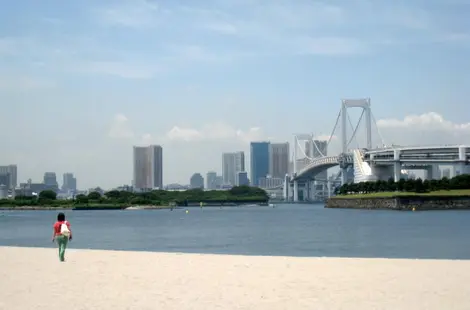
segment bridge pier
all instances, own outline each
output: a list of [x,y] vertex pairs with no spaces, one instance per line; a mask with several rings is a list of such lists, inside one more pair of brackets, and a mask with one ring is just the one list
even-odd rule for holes
[[299,201],[298,192],[299,188],[298,187],[298,181],[296,180],[294,180],[293,185],[294,185],[293,188],[294,193],[293,194],[293,200],[294,202],[298,202]]
[[395,149],[394,152],[394,160],[393,167],[394,181],[397,182],[401,179],[401,171],[402,169],[400,159],[400,150]]
[[347,168],[345,167],[346,168],[341,168],[341,185],[343,185],[347,183]]
[[466,147],[464,146],[459,146],[459,163],[456,165],[455,170],[455,175],[459,175],[468,173],[469,171],[467,164],[466,151]]

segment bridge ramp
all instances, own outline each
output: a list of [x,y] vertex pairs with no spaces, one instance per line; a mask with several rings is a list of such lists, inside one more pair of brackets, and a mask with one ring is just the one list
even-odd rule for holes
[[373,175],[372,170],[369,164],[363,160],[364,158],[364,153],[359,149],[355,149],[354,151],[353,149],[354,165],[354,183],[357,183],[371,181],[375,181],[377,178]]

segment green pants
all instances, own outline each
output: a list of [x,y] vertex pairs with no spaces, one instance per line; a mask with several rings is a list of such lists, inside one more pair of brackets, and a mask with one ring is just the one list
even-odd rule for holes
[[59,248],[59,257],[60,261],[64,261],[65,259],[65,252],[69,238],[68,237],[63,235],[60,235],[56,237],[56,238]]

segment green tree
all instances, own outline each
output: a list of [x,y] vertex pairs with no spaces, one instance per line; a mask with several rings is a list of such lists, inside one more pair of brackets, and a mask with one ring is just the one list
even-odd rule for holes
[[91,192],[88,195],[88,199],[91,200],[99,200],[101,198],[101,194],[99,192],[95,191]]
[[87,204],[89,200],[87,195],[82,194],[78,194],[80,195],[76,195],[75,198],[76,202],[80,204]]
[[42,200],[56,200],[57,198],[57,193],[55,191],[49,190],[44,190],[39,193],[39,197],[38,198]]

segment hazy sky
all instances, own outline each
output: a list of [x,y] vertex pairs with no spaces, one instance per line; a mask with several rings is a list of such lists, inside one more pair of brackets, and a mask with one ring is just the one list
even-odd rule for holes
[[[187,183],[193,172],[221,171],[221,152],[241,150],[248,152],[250,140],[292,141],[292,133],[311,132],[328,136],[333,128],[342,98],[371,97],[373,112],[385,142],[400,144],[470,143],[470,2],[466,0],[334,0],[328,1],[300,0],[169,0],[165,1],[107,0],[54,1],[50,0],[4,0],[0,12],[0,135],[1,141],[0,164],[18,164],[19,182],[29,178],[41,182],[44,171],[54,171],[60,176],[65,172],[75,172],[80,189],[99,185],[106,188],[130,183],[132,176],[132,146],[159,143],[164,147],[164,183],[178,182]],[[358,118],[358,111],[351,111],[352,122]],[[334,141],[330,153],[338,146]]]

